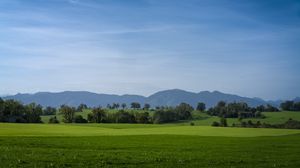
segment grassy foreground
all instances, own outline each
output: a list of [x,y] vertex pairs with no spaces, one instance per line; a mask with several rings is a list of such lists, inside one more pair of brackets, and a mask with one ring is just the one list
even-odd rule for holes
[[77,124],[59,124],[55,125],[47,124],[16,124],[0,123],[0,167],[290,167],[300,167],[300,130],[264,129],[238,128],[216,128],[208,126],[156,125],[128,124],[85,124],[81,125]]
[[0,157],[1,167],[289,167],[299,167],[300,163],[299,157],[300,137],[296,135],[280,137],[258,137],[252,138],[221,137],[184,136],[176,135],[138,135],[133,136],[110,136],[88,137],[0,137]]

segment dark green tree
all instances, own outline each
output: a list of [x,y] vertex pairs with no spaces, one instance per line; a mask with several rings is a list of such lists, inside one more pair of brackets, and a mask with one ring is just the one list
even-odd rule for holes
[[118,103],[113,103],[112,108],[113,109],[118,109],[120,106],[120,104]]
[[25,118],[26,122],[31,123],[39,123],[43,122],[41,120],[40,114],[41,116],[43,112],[42,107],[41,105],[36,105],[35,103],[31,103],[31,104],[25,106],[25,111],[24,120]]
[[55,115],[53,118],[52,116],[49,120],[49,123],[54,124],[59,123],[59,121]]
[[130,113],[123,110],[119,110],[116,114],[115,112],[115,119],[116,123],[136,123],[136,120],[134,115]]
[[205,111],[206,107],[205,103],[201,102],[200,101],[197,105],[197,109],[196,107],[197,110],[202,112]]
[[153,117],[153,123],[158,124],[163,123],[167,123],[171,122],[178,121],[178,116],[174,109],[168,108],[170,109],[159,109],[154,112]]
[[227,119],[225,117],[221,117],[220,120],[220,126],[225,127],[229,126],[227,124]]
[[53,107],[47,106],[49,107],[46,107],[43,111],[43,115],[55,115],[57,111],[57,109]]
[[88,120],[89,122],[98,123],[105,123],[107,119],[107,112],[103,109],[100,107],[96,108],[95,107],[92,111],[92,113],[89,113],[88,116]]
[[125,109],[127,105],[125,104],[127,103],[122,103],[121,105],[122,109]]
[[76,111],[81,112],[83,112],[83,110],[88,108],[86,104],[85,104],[82,103],[78,106]]
[[132,102],[131,104],[131,108],[136,109],[140,109],[141,107],[140,103],[136,102]]
[[145,110],[149,110],[151,106],[149,106],[151,105],[147,103],[145,104],[144,105],[143,109]]
[[76,115],[74,119],[74,122],[77,123],[87,123],[88,121],[81,116],[83,115]]
[[141,123],[145,124],[150,122],[149,119],[150,121],[150,116],[148,112],[139,112],[137,113],[136,114],[136,121],[137,123]]
[[182,103],[176,107],[175,110],[176,111],[179,118],[179,120],[184,120],[191,119],[192,115],[192,111],[194,110],[192,106],[186,103]]
[[67,123],[71,123],[73,122],[76,109],[72,107],[66,105],[62,105],[59,110],[59,111],[63,116],[63,122]]

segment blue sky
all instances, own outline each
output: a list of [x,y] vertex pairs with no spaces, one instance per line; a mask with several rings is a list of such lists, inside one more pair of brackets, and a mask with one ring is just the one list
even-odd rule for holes
[[101,93],[134,94],[148,95],[160,90],[177,88],[195,92],[206,90],[212,91],[216,90],[252,97],[260,97],[266,99],[289,99],[300,95],[300,1],[281,0],[264,1],[258,0],[220,0],[216,1],[206,0],[90,0],[0,0],[0,94],[31,93],[42,91],[84,90]]

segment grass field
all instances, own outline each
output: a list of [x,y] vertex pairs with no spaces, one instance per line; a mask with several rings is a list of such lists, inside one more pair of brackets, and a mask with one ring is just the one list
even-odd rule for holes
[[[195,126],[189,126],[190,121],[185,121],[177,123],[165,124],[50,124],[26,124],[0,123],[0,167],[103,167],[250,167],[285,167],[287,168],[300,167],[300,130],[253,128],[234,128],[212,127],[210,126],[213,121],[219,121],[219,117],[212,117],[202,113],[196,113],[194,119]],[[282,123],[291,118],[296,120],[300,120],[300,112],[280,112],[278,113],[264,113],[266,119],[259,119],[262,122],[273,123]],[[90,111],[86,110],[80,114],[86,117]],[[228,119],[229,125],[237,121],[237,119]],[[49,116],[43,116],[44,121],[49,121]],[[60,114],[57,118],[61,119]]]
[[47,124],[16,124],[0,123],[0,135],[3,136],[70,136],[115,136],[124,135],[128,136],[135,135],[173,135],[214,136],[237,137],[245,137],[268,136],[277,136],[295,134],[300,134],[300,130],[276,129],[270,129],[240,128],[226,128],[222,127],[200,126],[185,126],[167,125],[145,124],[59,124],[55,125]]
[[300,136],[296,135],[279,137],[256,137],[248,138],[226,137],[213,137],[191,136],[169,135],[136,135],[134,136],[104,136],[80,137],[0,137],[0,161],[2,167],[250,167],[280,167],[295,168],[300,166],[300,162],[299,158]]
[[0,166],[3,167],[290,167],[300,167],[300,130],[266,129],[242,128],[218,128],[207,126],[185,126],[173,124],[158,125],[148,124],[61,124],[54,125],[48,124],[18,124],[0,123]]

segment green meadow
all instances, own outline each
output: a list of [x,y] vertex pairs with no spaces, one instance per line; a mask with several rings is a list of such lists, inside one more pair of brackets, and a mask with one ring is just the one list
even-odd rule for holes
[[[300,130],[282,129],[253,128],[211,127],[210,124],[214,121],[218,121],[218,117],[212,117],[205,114],[195,112],[193,121],[165,124],[50,124],[30,124],[0,123],[0,167],[81,167],[198,167],[285,167],[289,168],[294,167],[300,167]],[[277,113],[264,113],[266,119],[258,119],[262,122],[275,123],[281,123],[290,118],[300,120],[300,112],[279,112]],[[239,122],[236,119],[227,119],[229,123]],[[79,113],[85,117],[89,110]],[[46,121],[50,116],[43,116],[43,120]],[[196,126],[191,126],[189,122],[194,122]],[[57,118],[61,119],[60,114]]]
[[158,125],[149,124],[145,125],[141,124],[42,124],[16,124],[2,123],[0,126],[0,159],[1,167],[300,167],[300,161],[298,157],[300,154],[300,130],[272,129],[238,128],[219,128],[208,126],[189,126],[172,124]]

